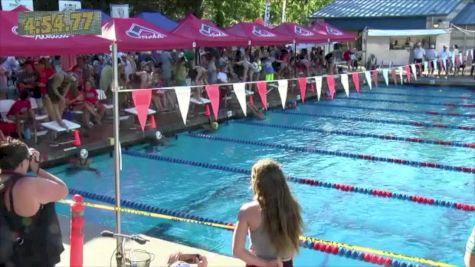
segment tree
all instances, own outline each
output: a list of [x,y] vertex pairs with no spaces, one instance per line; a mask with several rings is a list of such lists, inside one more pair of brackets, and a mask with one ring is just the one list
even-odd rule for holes
[[[146,11],[152,12],[156,11],[160,12],[174,20],[178,20],[184,17],[187,13],[192,13],[199,17],[213,20],[217,25],[225,27],[237,22],[246,21],[254,21],[258,18],[262,18],[264,13],[264,5],[266,0],[146,0],[131,0],[127,1],[109,0],[81,0],[83,8],[99,9],[109,14],[110,4],[115,2],[128,3],[130,7],[130,14],[133,16],[141,12]],[[286,20],[290,22],[307,23],[311,14],[333,0],[287,0],[286,11]],[[270,22],[275,25],[280,24],[282,15],[282,8],[283,0],[271,0],[271,5]],[[34,0],[35,10],[58,10],[58,4],[57,0]]]

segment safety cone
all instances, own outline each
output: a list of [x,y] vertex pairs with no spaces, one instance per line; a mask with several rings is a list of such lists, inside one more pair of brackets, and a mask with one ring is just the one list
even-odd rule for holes
[[78,130],[75,130],[73,133],[73,145],[76,146],[81,146],[81,142],[80,135]]
[[204,115],[207,117],[210,117],[211,116],[211,112],[210,109],[209,104],[206,104],[205,107]]
[[151,120],[150,123],[150,129],[156,129],[157,125],[156,127],[156,123],[155,116],[153,115],[149,116],[151,117],[150,120]]

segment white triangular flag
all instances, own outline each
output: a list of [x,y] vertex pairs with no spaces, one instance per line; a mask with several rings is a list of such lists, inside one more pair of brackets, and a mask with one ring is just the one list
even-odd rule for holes
[[318,102],[320,100],[322,88],[322,77],[320,76],[316,76],[315,79],[317,95]]
[[450,57],[452,64],[452,66],[455,66],[455,55],[453,55]]
[[429,62],[425,61],[423,63],[424,70],[427,74],[428,75],[429,74],[428,63]]
[[371,91],[372,87],[372,84],[370,71],[365,71],[364,74],[367,82],[370,89]]
[[285,109],[286,100],[287,98],[288,84],[288,80],[278,80],[278,89],[282,104],[283,109]]
[[417,73],[416,66],[415,64],[411,64],[411,66],[410,64],[411,70],[414,76],[414,79],[417,80]]
[[245,116],[247,116],[246,94],[245,89],[245,83],[234,83],[233,86],[234,92],[242,109]]
[[382,69],[382,71],[383,77],[387,86],[389,86],[389,69]]
[[459,55],[459,60],[460,64],[463,64],[463,57],[462,53],[459,53],[458,57]]
[[342,74],[340,76],[341,78],[341,82],[347,96],[348,98],[349,96],[349,84],[348,75],[346,74]]
[[448,72],[447,67],[447,60],[446,59],[442,59],[444,70],[446,72]]
[[186,86],[182,86],[184,87],[174,87],[177,98],[180,111],[184,124],[186,125],[187,116],[189,108],[191,95],[191,88]]
[[401,82],[401,86],[403,83],[403,68],[402,67],[398,67],[398,70]]
[[436,59],[432,61],[433,65],[433,69],[435,71],[433,72],[438,71],[438,63]]

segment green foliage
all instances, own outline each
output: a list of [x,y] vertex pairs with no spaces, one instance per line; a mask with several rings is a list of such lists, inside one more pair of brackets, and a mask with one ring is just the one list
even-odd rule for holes
[[[178,20],[190,12],[195,14],[199,17],[213,20],[217,25],[225,27],[241,21],[254,21],[258,18],[262,18],[264,14],[264,8],[265,0],[131,0],[127,1],[109,0],[81,0],[83,8],[93,8],[100,9],[108,13],[110,4],[113,3],[128,3],[131,9],[130,14],[134,15],[143,11],[158,11],[174,20]],[[314,12],[333,1],[331,0],[286,0],[286,21],[300,23],[304,24],[308,22],[308,17]],[[282,13],[282,7],[284,0],[270,0],[271,4],[270,22],[275,25],[281,23]],[[35,10],[57,10],[57,0],[34,0]]]

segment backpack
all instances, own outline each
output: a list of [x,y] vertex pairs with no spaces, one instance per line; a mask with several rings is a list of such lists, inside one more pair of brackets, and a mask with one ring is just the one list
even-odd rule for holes
[[[6,191],[8,187],[13,187],[18,180],[24,176],[20,174],[13,173],[6,179],[0,178],[0,267],[4,264],[8,265],[14,252],[15,246],[21,242],[21,238],[18,232],[13,231],[11,226],[7,219],[7,215],[8,211],[6,208],[4,201],[4,196]],[[9,192],[10,196],[10,201],[12,198],[12,193],[11,189]]]

